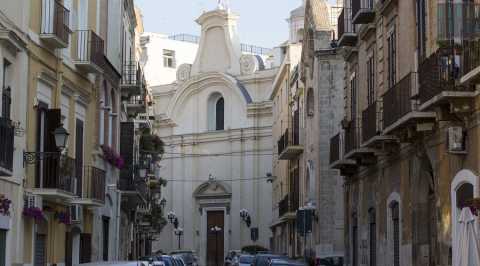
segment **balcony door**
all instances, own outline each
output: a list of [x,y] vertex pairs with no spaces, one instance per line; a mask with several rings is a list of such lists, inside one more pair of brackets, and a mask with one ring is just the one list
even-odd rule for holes
[[[76,121],[75,143],[76,175],[76,192],[77,196],[82,197],[83,181],[83,172],[84,144],[84,122],[81,120],[77,118]],[[88,180],[86,181],[90,181],[92,180]]]
[[6,239],[7,231],[2,229],[0,229],[0,266],[5,266],[6,264]]
[[[37,109],[37,146],[36,148],[37,152],[59,152],[56,147],[55,138],[53,132],[61,123],[61,113],[60,109],[48,109],[48,105],[42,102],[40,102]],[[45,158],[37,162],[36,173],[36,187],[41,188],[58,188],[58,181],[56,177],[58,176],[58,166],[59,160],[56,158]]]

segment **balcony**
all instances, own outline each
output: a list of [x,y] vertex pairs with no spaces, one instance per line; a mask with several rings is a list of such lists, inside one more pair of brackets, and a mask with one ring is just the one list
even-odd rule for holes
[[284,219],[290,220],[296,218],[296,211],[298,210],[299,206],[299,197],[297,196],[290,196],[293,194],[287,194],[279,203],[278,205],[279,209],[279,218]]
[[373,22],[375,17],[374,2],[374,0],[352,0],[352,10],[353,24],[367,24]]
[[362,142],[361,147],[366,147],[370,148],[379,149],[383,148],[382,145],[386,142],[395,142],[396,140],[395,136],[384,135],[382,134],[381,119],[381,102],[375,101],[366,108],[362,113]]
[[342,145],[343,144],[342,139],[342,134],[340,133],[331,138],[330,143],[330,166],[332,169],[336,169],[340,170],[340,174],[343,176],[348,176],[354,174],[358,167],[355,161],[346,159],[343,158]]
[[287,195],[278,203],[279,211],[279,217],[282,217],[286,215],[289,211],[289,196]]
[[339,47],[346,46],[354,46],[356,45],[357,37],[355,26],[352,22],[352,9],[350,8],[344,8],[341,13],[338,19],[338,45]]
[[467,40],[463,42],[463,71],[460,81],[461,84],[465,84],[474,82],[478,82],[480,77],[480,40]]
[[104,54],[104,41],[94,32],[90,30],[79,30],[74,33],[73,43],[75,44],[74,55],[74,64],[80,69],[86,72],[91,73],[97,73],[95,74],[103,73],[103,67],[105,63]]
[[350,121],[345,129],[345,153],[344,158],[348,160],[348,159],[353,160],[359,165],[368,165],[372,164],[376,162],[374,154],[376,150],[366,147],[361,147],[361,130],[358,126],[357,120]]
[[282,160],[292,160],[296,158],[302,153],[303,153],[303,146],[299,144],[299,134],[298,130],[294,130],[293,132],[287,129],[278,142],[278,151],[279,159]]
[[58,201],[67,203],[75,197],[76,168],[75,159],[64,156],[59,157],[61,158],[47,157],[37,163],[36,172],[36,185],[33,190],[33,194],[40,195],[47,200]]
[[85,166],[83,169],[83,175],[81,179],[77,179],[77,195],[80,197],[73,200],[71,204],[77,204],[92,207],[103,207],[105,203],[106,183],[106,173],[105,171],[92,166]]
[[69,35],[71,31],[68,26],[69,20],[70,11],[63,6],[60,1],[56,0],[42,0],[42,13],[40,39],[55,48],[67,48],[69,43]]
[[146,101],[144,96],[131,96],[126,102],[127,113],[129,117],[136,117],[138,114],[147,112],[147,106]]
[[412,72],[408,74],[391,88],[383,95],[383,133],[386,134],[394,133],[398,130],[410,126],[418,127],[422,123],[434,121],[436,116],[434,112],[422,112],[418,111],[416,100],[412,99],[413,92],[417,85],[417,77],[416,73]]
[[137,62],[129,62],[124,64],[121,84],[121,87],[125,95],[131,96],[136,95],[140,95],[144,93],[146,83],[144,75],[142,69]]
[[456,110],[460,112],[470,112],[473,107],[473,100],[474,94],[473,89],[469,86],[463,86],[458,83],[460,77],[461,69],[460,56],[455,54],[454,49],[439,49],[422,63],[419,69],[420,84],[418,97],[420,102],[419,110],[430,110],[440,106],[445,106],[451,110]]
[[0,146],[2,147],[0,150],[0,176],[12,176],[13,166],[14,142],[14,134],[15,130],[11,123],[12,122],[8,119],[0,116]]

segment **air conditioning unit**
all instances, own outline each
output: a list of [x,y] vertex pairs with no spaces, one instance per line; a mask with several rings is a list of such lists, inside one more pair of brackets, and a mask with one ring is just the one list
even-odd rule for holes
[[82,214],[81,210],[82,212],[81,206],[77,205],[72,205],[71,207],[70,205],[69,212],[72,223],[79,223],[81,220]]
[[461,127],[449,127],[447,131],[447,135],[448,145],[449,152],[464,152],[466,151],[465,138],[465,132],[463,128]]
[[29,194],[26,194],[24,197],[24,208],[37,208],[42,209],[43,207],[42,200],[41,196]]

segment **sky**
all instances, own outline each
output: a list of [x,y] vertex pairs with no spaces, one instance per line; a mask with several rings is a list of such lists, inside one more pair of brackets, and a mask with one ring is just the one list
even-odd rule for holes
[[[286,20],[289,16],[290,11],[301,5],[302,0],[230,0],[231,10],[239,15],[238,27],[240,42],[270,48],[277,46],[284,41],[288,39],[288,25]],[[202,12],[214,9],[217,5],[217,0],[135,0],[135,4],[142,10],[145,30],[147,32],[153,32],[171,35],[175,34],[184,33],[199,35],[200,31],[200,27],[194,20],[199,17]]]

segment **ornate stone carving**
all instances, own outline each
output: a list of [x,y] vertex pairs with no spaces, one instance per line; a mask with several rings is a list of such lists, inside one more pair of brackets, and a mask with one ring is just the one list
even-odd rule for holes
[[190,64],[183,64],[181,65],[180,65],[177,71],[177,81],[182,82],[183,82],[187,81],[190,77],[191,69],[192,65]]
[[257,58],[253,55],[242,55],[240,58],[240,62],[241,74],[244,75],[252,74],[256,71],[258,70],[259,64]]

